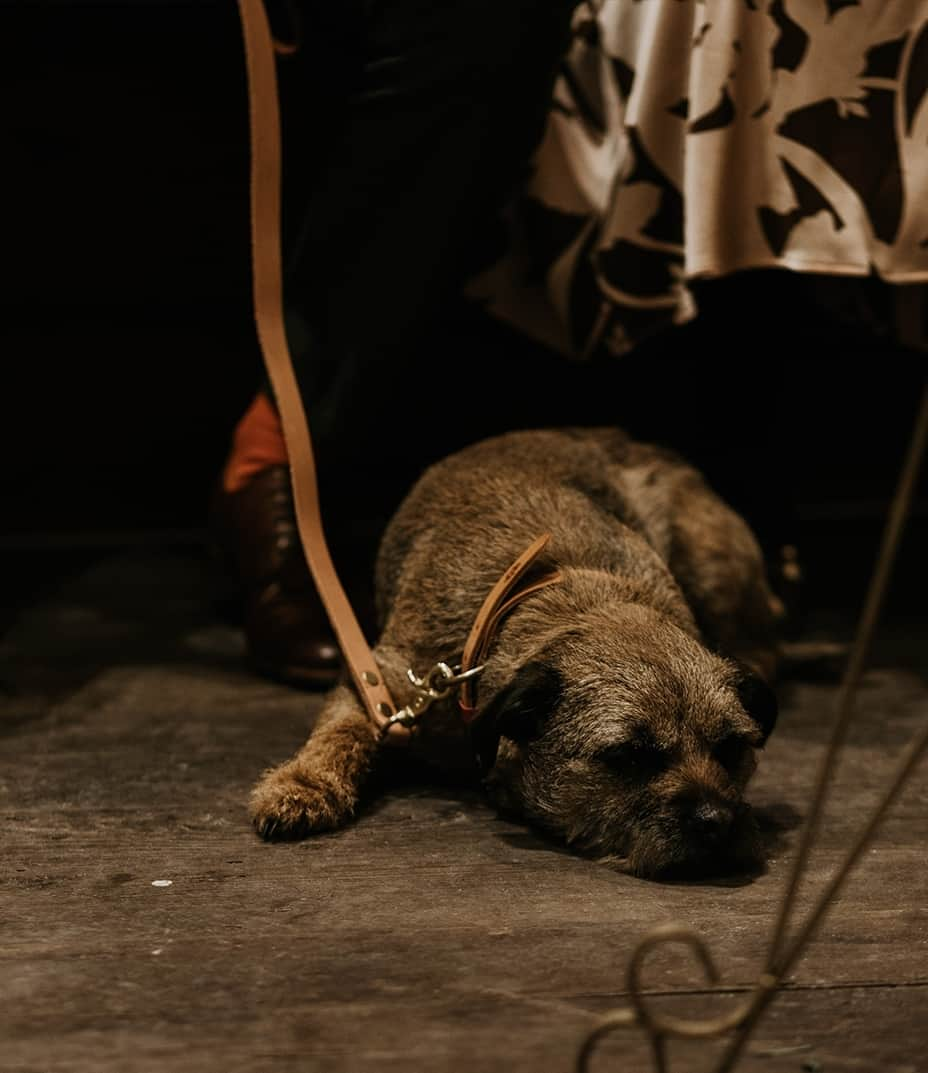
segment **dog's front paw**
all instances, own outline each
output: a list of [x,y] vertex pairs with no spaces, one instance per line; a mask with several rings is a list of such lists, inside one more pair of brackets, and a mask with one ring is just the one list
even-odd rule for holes
[[312,771],[301,765],[291,762],[267,772],[251,794],[251,815],[257,833],[266,840],[302,838],[313,833],[337,828],[349,820],[353,814],[357,803],[357,794],[355,789],[332,775]]

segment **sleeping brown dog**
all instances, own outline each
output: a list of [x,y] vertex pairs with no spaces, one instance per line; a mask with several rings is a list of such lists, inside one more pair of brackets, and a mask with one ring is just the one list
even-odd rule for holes
[[[670,451],[633,441],[616,429],[518,432],[476,444],[427,470],[394,517],[383,540],[376,573],[382,628],[374,654],[395,698],[409,694],[406,672],[458,659],[480,604],[499,576],[539,534],[550,533],[543,567],[560,571],[560,581],[536,591],[511,611],[489,651],[479,682],[477,740],[487,766],[485,783],[494,802],[586,853],[619,861],[635,874],[652,876],[748,867],[758,863],[757,828],[742,794],[777,715],[776,701],[767,683],[775,671],[778,604],[767,586],[759,547],[745,523],[712,492],[699,474]],[[264,838],[297,837],[343,825],[355,812],[362,784],[379,754],[379,740],[353,689],[345,683],[328,694],[310,739],[293,759],[266,773],[251,798],[253,821]],[[411,750],[434,765],[475,769],[473,739],[451,696],[432,707],[411,736]]]

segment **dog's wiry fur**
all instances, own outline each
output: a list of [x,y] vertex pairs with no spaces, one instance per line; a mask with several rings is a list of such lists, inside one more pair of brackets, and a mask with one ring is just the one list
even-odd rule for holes
[[[777,604],[766,584],[759,547],[744,522],[712,493],[699,474],[669,451],[632,441],[618,430],[554,430],[511,434],[470,447],[429,469],[403,504],[385,534],[378,563],[377,589],[383,629],[374,654],[396,699],[407,698],[406,667],[422,673],[439,660],[457,660],[482,599],[509,564],[541,533],[551,533],[544,566],[560,568],[562,581],[528,598],[511,613],[497,636],[479,684],[480,733],[502,738],[486,784],[494,801],[583,851],[621,861],[636,874],[657,875],[756,864],[756,828],[741,795],[776,716],[775,700],[763,680],[774,675]],[[265,837],[292,837],[337,827],[354,814],[361,785],[378,752],[377,738],[352,688],[343,684],[330,693],[309,741],[292,760],[267,773],[251,795],[254,823]],[[452,699],[430,709],[410,747],[429,762],[457,768],[474,763],[467,734]]]

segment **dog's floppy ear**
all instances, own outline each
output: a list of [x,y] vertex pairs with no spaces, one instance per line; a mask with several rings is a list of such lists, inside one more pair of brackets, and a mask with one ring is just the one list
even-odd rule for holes
[[482,768],[488,770],[494,763],[500,737],[504,736],[520,745],[538,736],[545,718],[555,706],[561,691],[561,678],[556,668],[536,660],[523,666],[509,684],[498,691],[481,712],[473,726],[474,747]]
[[762,745],[766,742],[776,723],[778,715],[778,703],[774,691],[757,673],[744,664],[738,664],[738,675],[735,682],[735,688],[743,708],[750,718],[757,724],[762,734]]

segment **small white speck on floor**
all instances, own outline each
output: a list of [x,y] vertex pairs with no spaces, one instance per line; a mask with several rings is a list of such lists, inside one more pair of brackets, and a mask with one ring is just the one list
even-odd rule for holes
[[163,948],[156,948],[151,951],[152,956],[157,956],[161,954],[163,950]]
[[173,881],[168,879],[159,879],[152,881],[151,885],[155,887],[167,887],[172,885]]

